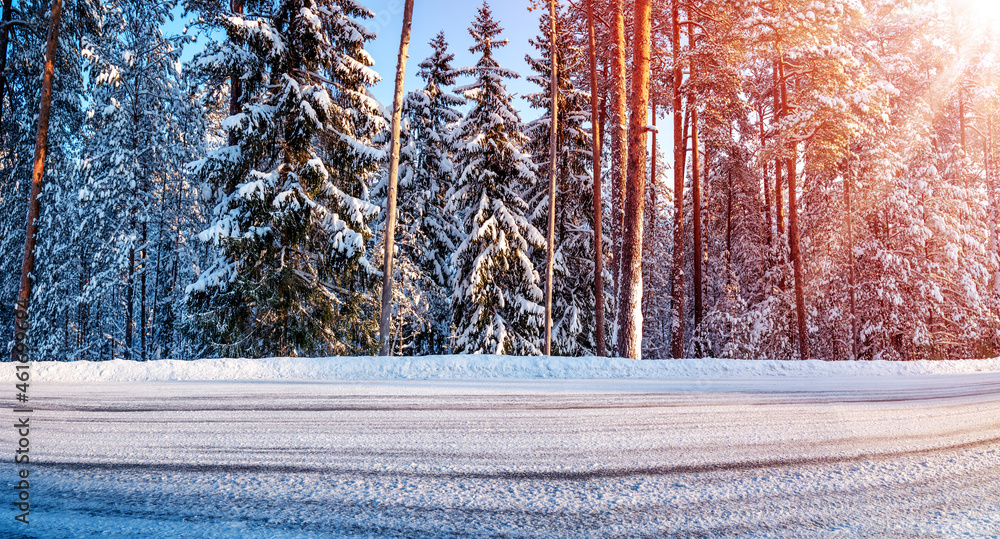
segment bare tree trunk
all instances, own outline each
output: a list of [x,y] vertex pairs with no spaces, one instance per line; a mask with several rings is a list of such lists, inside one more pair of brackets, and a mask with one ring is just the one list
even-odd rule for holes
[[[783,186],[782,175],[783,163],[780,155],[775,158],[775,205],[777,230],[779,241],[785,235],[783,209]],[[774,101],[776,130],[780,130],[779,124],[782,117],[784,109],[782,104],[780,87],[783,85],[779,71],[779,63],[776,62],[774,68]],[[776,135],[776,148],[780,151],[780,145],[781,135],[779,131]]]
[[649,95],[651,32],[651,0],[636,0],[634,9],[635,17],[633,35],[633,70],[630,103],[628,179],[624,220],[624,237],[622,268],[622,284],[624,304],[620,306],[618,316],[621,338],[619,345],[621,356],[641,360],[642,328],[642,256],[647,148],[647,123],[649,112]]
[[403,103],[404,81],[408,47],[410,38],[412,20],[413,0],[406,0],[404,7],[404,16],[401,34],[395,83],[391,136],[389,183],[387,193],[387,220],[385,232],[384,273],[381,301],[380,338],[381,354],[388,357],[391,353],[390,340],[392,283],[394,240],[396,221],[396,202],[399,167],[401,122]]
[[[239,113],[242,109],[241,103],[242,99],[242,80],[240,76],[234,73],[231,77],[231,89],[229,113],[231,116]],[[243,14],[243,0],[230,0],[230,5],[231,11],[235,14]],[[237,144],[236,133],[231,131],[228,136],[228,146],[234,146]]]
[[40,108],[26,226],[26,235],[19,291],[15,307],[14,339],[16,343],[11,352],[11,362],[21,362],[24,349],[23,343],[28,327],[28,313],[33,282],[32,275],[34,268],[36,238],[40,211],[39,197],[42,187],[47,147],[47,138],[51,108],[55,56],[58,43],[58,34],[63,0],[52,0],[50,24],[47,35]]
[[695,329],[701,324],[703,313],[702,248],[700,166],[698,112],[696,106],[692,106],[692,135],[693,139],[692,164],[693,170],[692,179],[693,209],[694,247],[694,303]]
[[624,212],[624,195],[626,186],[628,155],[627,129],[626,124],[628,113],[626,98],[626,78],[624,15],[623,0],[613,0],[613,14],[612,31],[615,48],[613,60],[613,73],[614,121],[612,133],[612,219],[613,235],[616,240],[613,244],[612,259],[616,316],[615,335],[614,339],[618,356],[622,355],[619,320],[618,314],[623,308],[623,294],[621,285],[622,263],[622,247]]
[[134,247],[130,246],[129,251],[129,266],[126,284],[125,298],[126,302],[125,317],[125,324],[124,359],[128,360],[132,360],[134,321],[134,285],[135,263],[135,252]]
[[606,356],[604,304],[604,288],[603,273],[604,269],[602,219],[602,196],[601,143],[603,132],[602,119],[599,119],[597,65],[595,23],[593,0],[587,0],[590,66],[592,144],[594,227],[595,271],[595,318],[596,327],[595,336],[597,357]]
[[859,353],[859,323],[856,304],[856,264],[854,250],[853,227],[853,218],[851,190],[853,179],[850,157],[848,159],[847,175],[845,179],[845,201],[847,212],[847,226],[849,261],[849,273],[848,277],[850,318],[851,318],[851,360],[857,361]]
[[683,81],[683,73],[680,61],[680,33],[679,0],[672,0],[672,51],[674,65],[673,74],[674,154],[674,246],[672,276],[672,337],[671,354],[673,358],[682,358],[684,353],[685,318],[684,275],[685,258],[684,223],[684,167],[686,143],[683,131],[683,119],[682,100],[680,88]]
[[148,331],[147,292],[147,275],[148,251],[146,246],[147,240],[147,224],[145,219],[142,224],[142,248],[140,252],[141,268],[140,283],[140,356],[142,361],[147,361],[147,335]]
[[551,59],[550,82],[551,101],[550,106],[550,161],[548,197],[549,207],[547,238],[547,254],[545,300],[545,356],[551,355],[552,301],[554,269],[555,234],[555,201],[557,194],[556,179],[558,152],[558,64],[558,53],[556,39],[556,29],[555,0],[549,0],[550,26],[550,53]]
[[[764,199],[765,220],[767,231],[767,245],[771,246],[773,242],[773,233],[771,213],[771,189],[768,183],[768,164],[766,160],[761,159]],[[763,105],[759,107],[760,127],[760,144],[762,153],[766,143],[766,137],[764,119]]]
[[[787,161],[788,200],[789,207],[788,238],[789,251],[793,267],[793,271],[799,353],[799,358],[807,361],[810,357],[804,299],[804,282],[803,267],[800,246],[797,203],[797,149],[795,143],[791,143],[788,148],[790,155]],[[788,112],[787,84],[784,77],[784,64],[782,56],[779,62],[779,71],[781,82],[781,99],[785,108],[784,113]]]

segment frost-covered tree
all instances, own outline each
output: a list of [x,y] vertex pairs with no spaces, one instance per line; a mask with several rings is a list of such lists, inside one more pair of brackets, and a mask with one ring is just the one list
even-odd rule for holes
[[[595,352],[594,235],[593,182],[588,169],[591,164],[591,137],[583,125],[589,121],[589,93],[577,89],[578,77],[586,72],[586,58],[579,45],[573,42],[562,13],[557,15],[558,86],[559,90],[558,115],[556,219],[554,256],[552,350],[555,355],[589,355]],[[525,130],[541,176],[547,176],[550,165],[551,115],[551,52],[549,32],[549,16],[546,11],[541,17],[539,36],[530,41],[540,54],[540,58],[526,57],[527,62],[537,74],[527,79],[541,87],[543,91],[527,96],[533,107],[547,111],[542,117],[528,124]],[[531,203],[535,223],[547,223],[548,197],[547,187],[540,182],[535,188]],[[537,266],[544,264],[544,251],[535,256]]]
[[192,165],[193,171],[224,192],[210,226],[199,236],[215,248],[216,259],[187,290],[195,313],[194,326],[224,354],[340,354],[370,350],[375,343],[370,291],[376,271],[366,258],[366,243],[372,234],[368,224],[380,208],[367,201],[369,188],[384,153],[372,147],[372,138],[387,126],[380,106],[366,89],[379,80],[364,43],[375,37],[358,21],[373,15],[354,0],[283,0],[268,11],[226,15],[222,20],[233,52],[231,56],[220,56],[218,49],[207,52],[200,61],[208,69],[219,66],[232,74],[234,60],[243,68],[243,111],[226,119],[223,125],[237,145],[224,147]]
[[188,38],[165,38],[160,27],[170,16],[170,3],[119,2],[105,6],[102,32],[83,36],[81,54],[90,79],[85,95],[89,107],[78,137],[75,164],[65,168],[62,180],[48,184],[43,224],[47,233],[40,234],[38,251],[43,270],[38,273],[42,333],[36,345],[38,350],[53,357],[99,359],[146,359],[163,355],[184,356],[177,328],[172,324],[182,291],[174,275],[191,266],[192,256],[177,259],[185,249],[180,238],[200,215],[192,193],[183,180],[183,164],[194,157],[201,143],[200,104],[193,99],[180,75],[179,42]]
[[499,66],[493,51],[507,44],[507,40],[498,40],[501,30],[485,2],[470,30],[475,43],[470,50],[481,55],[476,65],[463,71],[476,77],[475,83],[459,89],[475,104],[460,123],[455,134],[457,178],[452,209],[464,218],[463,236],[453,258],[454,268],[452,306],[456,337],[455,350],[461,353],[538,354],[544,313],[540,276],[531,258],[532,249],[544,248],[545,240],[527,216],[528,206],[522,194],[536,182],[536,168],[525,148],[527,138],[522,132],[520,119],[502,79],[517,77],[517,73]]

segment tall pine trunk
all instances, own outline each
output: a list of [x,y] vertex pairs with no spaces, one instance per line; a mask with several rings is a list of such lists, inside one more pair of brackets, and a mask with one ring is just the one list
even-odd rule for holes
[[781,138],[780,131],[780,122],[783,116],[783,105],[781,99],[781,87],[783,83],[779,72],[778,62],[776,62],[774,68],[774,89],[773,96],[775,113],[776,144],[776,148],[780,154],[775,158],[775,182],[774,186],[775,194],[775,210],[777,231],[779,242],[785,233],[783,210],[783,188],[782,171],[783,165],[780,153],[781,149],[780,142]]
[[681,87],[683,80],[683,73],[680,61],[680,35],[679,0],[674,0],[672,4],[672,14],[673,88],[674,146],[674,212],[673,229],[674,245],[672,275],[672,333],[671,354],[673,358],[681,358],[684,354],[685,320],[684,268],[685,264],[684,217],[684,168],[686,144],[684,133]]
[[130,246],[129,251],[129,262],[128,275],[126,283],[125,298],[125,326],[124,349],[124,359],[128,360],[132,360],[133,344],[134,320],[134,286],[135,264],[135,253],[134,246]]
[[[789,154],[787,161],[788,205],[788,239],[789,253],[793,268],[794,291],[799,355],[801,360],[808,360],[810,356],[804,300],[804,279],[800,243],[797,202],[797,144],[793,142],[786,147]],[[784,60],[779,47],[779,73],[781,93],[781,100],[783,104],[783,116],[788,115],[788,103],[787,84],[784,74]]]
[[396,202],[399,167],[401,122],[403,103],[404,81],[408,47],[410,38],[413,6],[413,0],[406,0],[404,7],[404,15],[398,57],[392,115],[389,180],[387,192],[387,220],[385,232],[383,284],[381,298],[380,339],[381,354],[388,357],[391,353],[390,338],[394,236],[396,221]]
[[557,188],[556,180],[558,152],[558,55],[556,36],[556,23],[555,0],[549,0],[550,26],[550,90],[551,94],[550,111],[550,164],[549,171],[547,249],[546,268],[544,346],[544,355],[551,356],[552,300],[554,269],[555,239],[555,219]]
[[[772,224],[771,203],[771,190],[768,179],[768,164],[767,160],[761,159],[761,176],[763,180],[764,205],[765,221],[767,232],[767,246],[770,247],[773,243],[773,235],[774,233]],[[758,110],[760,121],[759,127],[761,152],[763,152],[766,144],[766,134],[764,120],[764,109],[762,104]]]
[[147,236],[147,223],[145,218],[141,226],[142,248],[140,252],[141,267],[140,272],[140,357],[142,361],[147,361],[147,344],[148,322],[147,299],[147,267],[148,263]]
[[590,58],[590,72],[592,144],[593,194],[594,216],[595,282],[595,319],[596,327],[595,336],[597,357],[606,356],[605,333],[603,263],[602,209],[601,144],[603,133],[603,125],[599,117],[597,63],[594,6],[594,0],[587,0],[589,52]]
[[699,139],[698,111],[692,99],[692,109],[691,114],[692,120],[692,198],[694,254],[694,326],[696,330],[702,322],[703,308],[702,240],[701,201]]
[[14,332],[16,345],[12,347],[11,362],[22,362],[24,332],[27,330],[28,314],[33,283],[32,276],[34,269],[36,239],[40,212],[40,203],[39,198],[42,188],[47,147],[47,139],[51,109],[55,57],[57,46],[62,7],[62,0],[52,0],[50,22],[47,35],[40,107],[27,216],[25,244],[19,290],[15,307],[15,317]]
[[622,264],[622,247],[624,212],[624,197],[627,174],[628,147],[626,122],[628,117],[626,79],[624,9],[622,0],[613,0],[613,11],[612,32],[615,45],[612,68],[614,105],[612,114],[614,121],[612,132],[612,218],[613,236],[617,239],[613,244],[612,259],[616,315],[615,334],[615,343],[618,356],[622,355],[619,320],[617,314],[622,310],[623,296],[621,284]]
[[849,271],[848,279],[850,316],[851,320],[851,360],[857,361],[859,353],[859,322],[856,303],[856,264],[854,250],[852,197],[852,186],[853,178],[850,157],[849,155],[848,160],[847,174],[845,180],[845,202],[847,213],[847,224]]
[[636,0],[634,6],[635,17],[633,35],[633,69],[630,102],[628,174],[623,232],[622,289],[623,305],[619,306],[620,345],[621,356],[641,360],[642,328],[642,256],[647,148],[647,122],[649,114],[649,93],[651,38],[651,0]]

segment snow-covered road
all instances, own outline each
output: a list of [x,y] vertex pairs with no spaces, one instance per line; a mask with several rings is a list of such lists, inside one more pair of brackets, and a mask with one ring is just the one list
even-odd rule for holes
[[[33,387],[31,534],[38,538],[115,537],[884,537],[1000,537],[1000,373],[875,377],[851,376],[633,380],[242,381],[48,382]],[[11,429],[0,429],[0,447],[13,447]],[[1,477],[14,478],[14,468],[7,457],[0,466]],[[9,510],[0,530],[14,525]]]

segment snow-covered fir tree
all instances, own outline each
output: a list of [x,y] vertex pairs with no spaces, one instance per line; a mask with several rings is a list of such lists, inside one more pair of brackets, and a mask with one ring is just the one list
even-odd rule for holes
[[[396,270],[393,303],[397,311],[393,318],[393,350],[405,354],[430,354],[443,352],[449,344],[451,320],[450,299],[451,256],[456,247],[461,223],[446,210],[448,194],[454,183],[455,171],[451,146],[451,132],[462,118],[457,108],[466,101],[448,89],[455,83],[456,75],[443,31],[429,42],[434,52],[419,65],[419,75],[425,82],[424,88],[408,93],[404,102],[401,143],[398,218],[396,233]],[[376,196],[384,200],[386,183],[383,179],[375,189]],[[380,236],[376,245],[385,245]]]
[[[556,215],[552,327],[553,355],[588,355],[594,353],[596,328],[594,287],[595,277],[593,223],[593,180],[588,170],[592,159],[591,136],[583,126],[590,121],[589,94],[576,88],[580,82],[574,77],[587,73],[586,58],[564,25],[564,15],[557,12],[558,118]],[[550,165],[551,115],[551,52],[549,32],[549,15],[547,11],[540,16],[540,34],[530,42],[540,53],[540,58],[526,57],[527,62],[537,74],[527,79],[541,87],[543,91],[527,96],[532,106],[547,111],[542,117],[528,124],[525,131],[530,138],[529,145],[541,177],[547,177]],[[548,182],[537,182],[531,198],[532,217],[539,229],[548,226]],[[544,267],[546,252],[537,251],[535,257],[537,267]],[[606,310],[611,309],[606,300]],[[610,282],[609,272],[605,277]]]
[[532,249],[543,249],[545,238],[531,223],[523,194],[536,183],[536,169],[526,148],[527,137],[522,132],[521,121],[503,82],[503,78],[515,78],[517,74],[500,66],[493,53],[508,42],[497,39],[502,31],[485,2],[469,32],[476,41],[470,50],[481,55],[476,65],[462,71],[477,78],[474,83],[459,89],[475,104],[460,123],[455,134],[457,178],[452,210],[464,218],[464,230],[453,260],[454,267],[452,304],[455,335],[454,350],[459,353],[538,354],[544,313],[540,276],[532,260]]
[[243,111],[227,118],[224,125],[237,144],[221,148],[191,166],[195,173],[225,192],[209,227],[200,236],[215,248],[216,259],[187,290],[196,314],[192,325],[224,354],[342,354],[369,350],[375,345],[371,290],[377,273],[366,257],[366,244],[372,233],[368,225],[381,209],[368,201],[368,190],[385,153],[372,147],[372,138],[387,127],[381,106],[367,91],[378,79],[364,43],[374,37],[359,21],[373,14],[354,0],[283,0],[268,11],[220,15],[232,46],[211,48],[200,60],[204,68],[243,74]]

